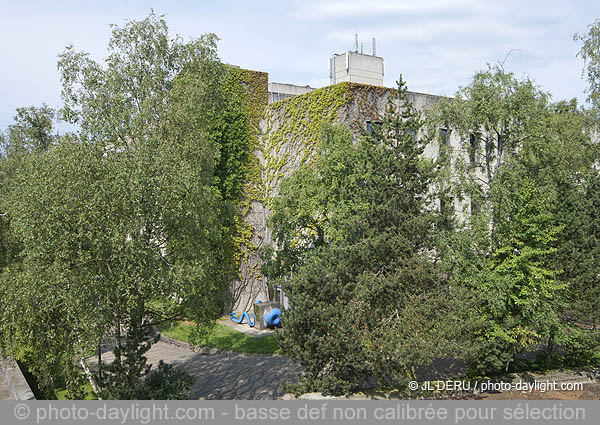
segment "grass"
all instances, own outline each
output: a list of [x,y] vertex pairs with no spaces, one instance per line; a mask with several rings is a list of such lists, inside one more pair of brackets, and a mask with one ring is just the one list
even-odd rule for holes
[[[243,353],[280,354],[280,349],[276,335],[271,335],[259,338],[251,337],[243,333],[231,329],[221,324],[217,323],[209,332],[207,336],[201,341],[201,346],[215,348],[223,351],[227,351]],[[172,327],[167,325],[159,328],[159,331],[168,337],[181,341],[189,343],[189,337],[193,328],[193,325],[176,321]]]
[[[86,396],[82,399],[85,400],[96,400],[96,396],[94,394],[92,390],[91,383],[87,382],[80,388],[84,391],[85,395]],[[67,400],[66,396],[67,392],[67,390],[63,388],[57,388],[55,391],[55,395],[57,400]]]

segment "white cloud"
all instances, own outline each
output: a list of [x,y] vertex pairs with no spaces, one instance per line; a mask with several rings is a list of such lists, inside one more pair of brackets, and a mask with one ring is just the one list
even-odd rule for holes
[[426,13],[430,13],[453,10],[460,10],[476,6],[477,2],[470,0],[463,0],[451,2],[446,0],[397,1],[385,1],[381,0],[369,1],[363,1],[355,0],[353,1],[314,1],[302,2],[293,13],[294,16],[305,19],[315,19],[319,20],[349,18],[350,17],[368,17],[403,14]]
[[[574,56],[578,46],[572,39],[574,32],[585,32],[587,25],[600,15],[600,3],[596,0],[499,0],[495,1],[471,0],[363,0],[304,0],[240,3],[235,7],[225,3],[207,3],[188,1],[181,3],[153,0],[157,14],[165,14],[172,34],[179,33],[186,40],[208,31],[215,32],[222,38],[218,51],[223,60],[244,67],[268,72],[272,80],[316,87],[328,84],[328,56],[352,48],[356,31],[370,53],[370,37],[377,37],[377,53],[385,58],[385,83],[392,86],[401,72],[407,80],[410,89],[435,94],[452,95],[460,85],[467,84],[475,71],[503,60],[509,51],[517,49],[506,62],[506,67],[518,75],[529,75],[557,97],[584,97],[581,75],[582,62]],[[9,123],[16,107],[46,102],[53,106],[60,105],[60,86],[55,56],[71,41],[78,50],[90,52],[93,58],[101,60],[106,54],[106,44],[110,35],[108,23],[142,18],[148,14],[150,7],[146,0],[94,4],[65,0],[49,3],[40,1],[33,5],[28,2],[12,2],[3,8],[3,24],[0,28],[0,37],[3,41],[2,63],[8,65],[0,68],[0,130]]]
[[292,17],[311,20],[341,20],[351,18],[374,18],[407,17],[422,15],[462,14],[466,15],[473,14],[493,16],[507,16],[513,19],[519,18],[536,19],[559,18],[564,17],[564,11],[573,7],[573,3],[565,0],[528,0],[524,2],[520,0],[487,1],[479,0],[374,0],[370,1],[360,0],[331,1],[315,0],[306,0],[296,3],[296,8],[290,13]]
[[[493,17],[481,17],[475,18],[467,16],[448,18],[436,18],[421,20],[417,20],[385,26],[385,25],[361,27],[358,35],[365,34],[375,36],[378,40],[395,41],[417,41],[421,42],[437,40],[440,44],[444,44],[444,40],[439,37],[455,37],[462,36],[478,38],[465,39],[476,46],[482,38],[496,37],[503,40],[512,39],[527,40],[540,38],[549,32],[549,28],[521,24],[517,22],[508,20],[499,20]],[[329,31],[325,38],[329,40],[347,42],[353,40],[355,31],[348,28]]]

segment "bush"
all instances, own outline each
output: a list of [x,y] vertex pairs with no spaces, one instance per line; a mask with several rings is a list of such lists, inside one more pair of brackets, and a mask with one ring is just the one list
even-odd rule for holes
[[369,271],[348,281],[348,273],[361,251],[345,250],[326,250],[319,257],[302,267],[292,279],[288,280],[286,288],[292,308],[283,316],[282,348],[285,353],[304,366],[304,379],[298,386],[297,391],[322,391],[337,394],[372,388],[402,388],[410,379],[414,379],[416,368],[433,360],[447,349],[446,338],[451,332],[443,326],[446,299],[439,290],[428,285],[425,273],[410,269],[403,271],[421,277],[424,290],[407,291],[408,279],[398,272],[390,276],[376,276]]
[[141,380],[133,386],[115,385],[103,388],[102,395],[103,399],[126,400],[186,400],[190,399],[193,382],[192,376],[188,373],[184,371],[174,369],[172,365],[164,363],[161,359],[156,370],[151,371]]
[[188,373],[184,371],[174,369],[172,365],[166,364],[161,360],[156,371],[151,372],[146,379],[142,382],[140,390],[140,399],[155,400],[189,400],[191,396],[191,390],[193,383],[193,377]]
[[465,360],[469,366],[468,374],[471,376],[485,376],[507,371],[507,365],[514,361],[514,353],[503,339],[493,338],[482,338],[475,341],[471,350]]
[[563,358],[566,366],[573,367],[596,367],[600,366],[600,332],[596,331],[589,331],[577,329],[568,337],[564,347],[566,351],[566,353]]

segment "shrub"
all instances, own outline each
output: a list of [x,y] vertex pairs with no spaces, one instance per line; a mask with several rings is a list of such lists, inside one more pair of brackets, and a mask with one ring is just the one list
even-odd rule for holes
[[569,336],[564,347],[566,351],[564,358],[565,364],[571,367],[596,367],[600,366],[600,332],[596,331],[589,331],[577,329]]

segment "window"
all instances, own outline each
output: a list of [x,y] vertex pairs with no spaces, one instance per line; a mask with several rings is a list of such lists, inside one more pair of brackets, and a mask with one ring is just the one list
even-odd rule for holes
[[373,129],[375,125],[376,126],[383,124],[381,121],[375,121],[367,120],[366,123],[365,127],[366,131],[370,133]]
[[480,211],[480,206],[478,202],[472,198],[471,199],[470,203],[471,215],[475,215],[479,213]]
[[453,197],[449,196],[446,194],[441,194],[439,201],[440,213],[442,217],[442,225],[447,228],[449,227],[451,222],[451,218],[454,212],[454,201]]
[[469,157],[470,165],[475,165],[476,159],[476,154],[479,147],[480,135],[476,133],[470,133],[469,138]]
[[442,145],[448,147],[449,145],[449,143],[448,130],[444,128],[440,128],[439,131],[439,135],[440,141]]
[[438,141],[439,145],[438,158],[441,163],[446,163],[450,158],[449,154],[450,149],[449,138],[449,131],[443,127],[438,130]]

